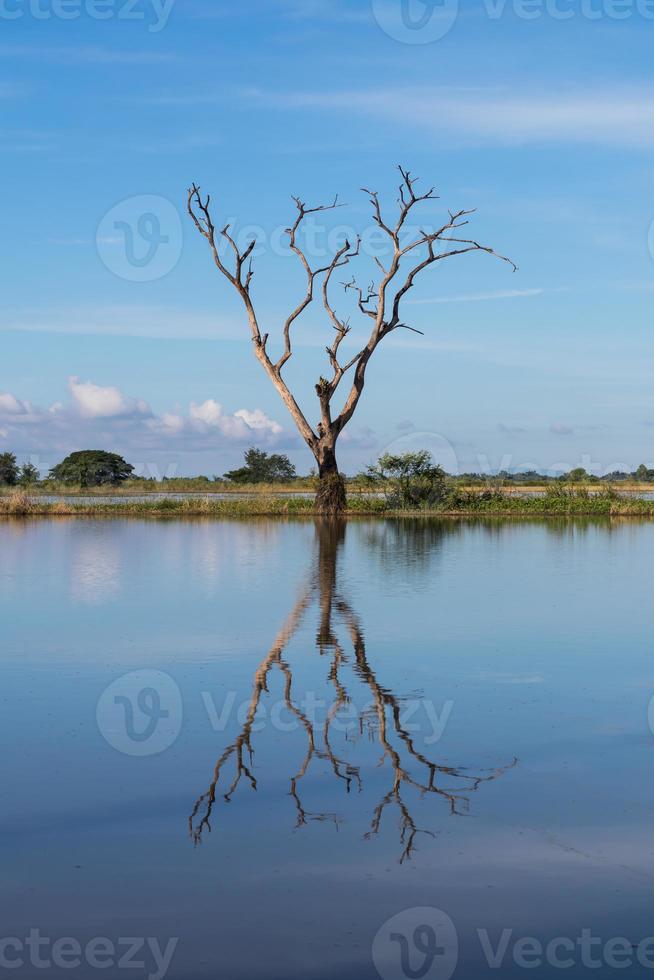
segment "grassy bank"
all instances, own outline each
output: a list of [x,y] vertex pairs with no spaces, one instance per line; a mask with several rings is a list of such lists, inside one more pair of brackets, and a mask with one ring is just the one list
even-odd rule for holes
[[[128,500],[132,497],[167,494],[183,495],[195,498],[218,495],[269,497],[316,493],[317,481],[310,478],[298,478],[292,482],[278,483],[237,484],[194,479],[182,479],[159,482],[140,480],[130,480],[116,486],[108,485],[82,488],[52,481],[42,482],[24,489],[33,497],[60,495],[68,497],[119,497]],[[489,492],[497,495],[514,496],[542,495],[560,490],[573,490],[578,494],[601,495],[611,491],[611,487],[594,484],[537,483],[529,484],[519,484],[507,483],[494,485],[470,484],[460,479],[452,482],[453,489],[462,494],[482,495]],[[347,497],[370,496],[382,487],[355,480],[347,480]],[[619,495],[634,495],[654,492],[654,483],[621,482],[618,489]],[[0,500],[16,492],[13,488],[0,486]]]
[[[391,509],[385,499],[353,494],[348,495],[348,515],[405,515],[517,517],[594,516],[615,517],[628,516],[654,518],[654,501],[624,497],[610,489],[592,492],[558,486],[547,490],[543,496],[518,497],[498,491],[452,491],[442,502],[417,510]],[[313,499],[260,493],[250,498],[218,499],[211,496],[186,496],[182,499],[130,500],[128,495],[118,503],[88,502],[49,502],[22,491],[0,496],[0,516],[57,516],[166,517],[203,516],[219,518],[236,518],[290,516],[311,516],[315,513]]]
[[[125,497],[165,494],[182,494],[196,497],[215,494],[254,495],[263,496],[304,493],[315,493],[317,482],[310,479],[298,479],[290,483],[269,483],[241,484],[192,479],[172,479],[164,481],[129,480],[117,485],[105,485],[82,488],[78,486],[47,480],[28,488],[31,496],[47,495],[86,496],[100,497],[104,496]],[[1,489],[0,493],[6,495],[11,490]]]
[[232,517],[275,516],[312,513],[313,507],[313,498],[261,495],[251,498],[218,499],[214,497],[189,495],[179,499],[165,498],[149,500],[132,500],[129,496],[117,503],[103,502],[99,494],[97,502],[78,502],[74,500],[55,502],[41,500],[35,495],[23,493],[14,493],[0,497],[0,515],[27,516],[93,516],[138,517],[195,516]]

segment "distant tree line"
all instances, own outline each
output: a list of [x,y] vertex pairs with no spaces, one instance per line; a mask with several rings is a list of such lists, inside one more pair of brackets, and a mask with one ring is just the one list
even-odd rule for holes
[[38,469],[32,463],[27,462],[20,466],[17,463],[16,456],[10,452],[0,453],[0,485],[9,486],[29,486],[38,482],[40,477]]
[[637,469],[631,472],[623,471],[615,471],[599,476],[589,473],[584,467],[577,467],[556,476],[540,473],[535,470],[512,472],[504,470],[500,471],[496,474],[470,472],[461,474],[458,478],[461,482],[468,484],[509,483],[519,485],[539,485],[556,482],[588,484],[627,482],[650,483],[654,482],[654,469],[648,468],[645,464],[641,464]]
[[[585,485],[627,482],[654,483],[654,469],[642,464],[633,472],[615,471],[601,477],[588,473],[585,468],[578,467],[558,476],[545,475],[534,470],[518,472],[501,471],[495,474],[469,472],[452,477],[435,463],[427,449],[399,454],[385,453],[362,473],[348,479],[348,483],[374,489],[385,494],[393,505],[409,507],[442,502],[449,486],[544,485],[562,483]],[[38,469],[31,461],[19,465],[13,452],[0,452],[0,487],[28,487],[49,482],[77,487],[117,486],[129,480],[145,483],[158,483],[155,478],[134,478],[134,467],[120,455],[102,450],[85,450],[72,453],[50,470],[46,478],[42,480]],[[304,478],[299,477],[288,456],[251,448],[245,451],[243,465],[211,480],[206,476],[163,478],[163,483],[182,484],[192,490],[192,485],[224,482],[235,485],[290,483],[294,481],[315,479],[315,472]]]
[[[115,486],[133,478],[134,467],[118,454],[100,450],[84,450],[71,453],[62,461],[50,469],[46,481],[83,488],[104,485]],[[251,447],[244,453],[244,465],[219,477],[214,477],[214,481],[226,481],[238,484],[289,482],[297,478],[296,468],[285,454],[270,454]],[[0,455],[0,485],[12,487],[33,485],[41,482],[39,470],[30,461],[19,467],[15,454],[6,451]],[[209,478],[204,476],[188,478],[197,482],[209,483]]]

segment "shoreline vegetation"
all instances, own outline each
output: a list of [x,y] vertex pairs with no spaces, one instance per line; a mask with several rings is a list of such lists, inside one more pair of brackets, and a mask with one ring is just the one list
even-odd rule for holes
[[[32,497],[98,497],[125,498],[150,496],[220,497],[228,495],[237,497],[314,495],[316,491],[316,481],[309,476],[288,482],[235,484],[226,482],[180,478],[162,481],[140,480],[136,479],[123,483],[83,487],[50,481],[45,481],[25,487],[0,485],[0,499],[17,492],[26,492]],[[596,482],[571,483],[559,479],[532,483],[504,482],[500,479],[490,478],[485,482],[449,477],[451,489],[462,493],[479,494],[495,493],[510,496],[542,495],[562,488],[584,494],[597,495],[612,491],[619,495],[654,494],[654,482],[623,481],[616,484]],[[370,497],[382,492],[382,485],[351,479],[346,484],[348,497]]]
[[[297,495],[298,486],[282,488],[258,485],[255,489],[242,487],[229,491],[231,500],[221,488],[220,495],[167,489],[176,495],[156,497],[152,500],[130,499],[136,492],[140,498],[147,495],[141,490],[97,488],[73,492],[69,489],[58,492],[71,499],[63,500],[39,499],[53,490],[13,490],[0,492],[0,517],[70,516],[159,518],[176,517],[247,518],[252,517],[318,517],[314,497]],[[348,494],[345,516],[414,517],[418,516],[455,518],[486,517],[627,517],[654,518],[654,501],[637,497],[632,494],[651,492],[651,486],[620,486],[619,492],[613,487],[571,487],[558,484],[537,488],[502,488],[486,489],[453,487],[443,500],[417,508],[393,506],[386,495],[374,495],[364,488]],[[111,497],[113,502],[102,502],[102,497]]]
[[555,477],[532,470],[513,473],[503,470],[491,476],[479,473],[447,474],[426,449],[395,454],[385,453],[358,475],[339,478],[342,491],[338,506],[325,510],[324,483],[316,473],[299,477],[292,462],[284,455],[267,453],[253,447],[244,452],[244,466],[212,479],[205,475],[157,479],[134,475],[134,467],[118,454],[100,450],[81,450],[70,454],[43,479],[31,462],[19,467],[14,453],[0,453],[0,516],[189,517],[228,518],[346,516],[523,517],[654,517],[654,470],[642,464],[633,472],[616,471],[599,477],[580,466]]

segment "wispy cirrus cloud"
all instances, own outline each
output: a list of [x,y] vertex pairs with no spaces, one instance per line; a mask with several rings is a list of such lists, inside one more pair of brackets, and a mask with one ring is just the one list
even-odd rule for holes
[[441,137],[446,132],[467,141],[510,145],[549,143],[589,144],[646,147],[654,146],[654,90],[638,86],[619,86],[556,92],[535,90],[517,96],[510,91],[489,91],[428,87],[399,86],[364,89],[275,91],[251,88],[241,93],[244,101],[282,110],[319,110],[364,115],[431,131]]
[[[3,316],[0,331],[60,333],[79,335],[98,335],[198,339],[243,339],[248,336],[242,320],[234,319],[211,312],[197,312],[167,307],[132,305],[101,306],[75,308],[45,309],[5,309]],[[95,247],[95,242],[83,238],[51,239],[53,247]]]
[[[353,23],[370,23],[372,19],[372,13],[368,6],[359,2],[345,2],[337,0],[274,0],[274,5],[280,13],[288,18],[305,21],[334,22],[338,24]],[[270,0],[265,0],[266,5],[270,7]]]
[[156,51],[113,49],[94,46],[61,46],[21,45],[0,45],[0,56],[4,61],[11,58],[24,59],[37,59],[41,62],[49,62],[59,64],[78,64],[101,65],[115,64],[128,65],[148,65],[175,61],[179,58],[173,53]]
[[52,133],[33,130],[2,130],[0,134],[0,150],[7,152],[43,152],[52,148],[55,143]]
[[20,98],[26,94],[27,90],[25,86],[21,84],[9,81],[0,81],[0,100],[10,100]]
[[524,298],[542,295],[546,291],[541,288],[530,288],[532,289],[512,290],[501,290],[486,292],[439,297],[410,300],[406,300],[406,305],[423,305],[486,301],[520,298]]
[[265,16],[277,19],[320,22],[333,22],[338,24],[353,23],[370,23],[372,19],[372,11],[357,0],[283,0],[251,0],[247,7],[235,5],[218,4],[213,0],[187,0],[183,13],[190,19],[223,20],[252,15],[253,10],[258,17]]

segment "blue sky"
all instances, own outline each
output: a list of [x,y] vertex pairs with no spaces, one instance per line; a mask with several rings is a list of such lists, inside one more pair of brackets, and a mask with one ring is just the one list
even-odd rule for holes
[[[387,447],[427,445],[452,469],[586,465],[598,471],[654,461],[654,338],[652,334],[654,182],[654,86],[651,79],[654,4],[648,0],[479,0],[405,0],[413,28],[403,27],[399,0],[254,0],[243,6],[208,0],[0,0],[3,302],[0,323],[0,446],[47,467],[72,448],[112,447],[151,472],[224,472],[250,443],[286,451],[305,472],[312,463],[275,391],[253,357],[240,303],[212,266],[206,246],[184,214],[185,190],[194,179],[212,194],[217,222],[229,221],[244,241],[255,225],[259,235],[253,292],[262,327],[274,338],[303,291],[298,261],[284,252],[282,232],[293,215],[292,193],[313,204],[339,197],[348,206],[324,216],[310,229],[313,254],[322,257],[344,227],[360,230],[368,242],[360,273],[365,279],[375,246],[363,185],[378,190],[388,209],[394,206],[399,161],[436,188],[441,199],[424,207],[422,223],[430,227],[449,209],[475,208],[474,237],[516,260],[518,272],[484,255],[461,256],[427,271],[404,310],[404,319],[426,335],[402,332],[377,350],[360,407],[340,447],[343,468],[354,472]],[[314,386],[331,330],[317,310],[299,322],[288,374],[312,422],[316,416]],[[365,325],[353,318],[353,345]],[[152,242],[156,258],[144,264]]]

